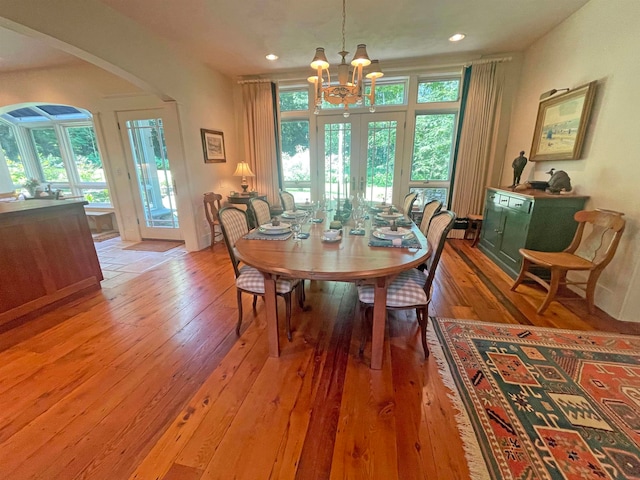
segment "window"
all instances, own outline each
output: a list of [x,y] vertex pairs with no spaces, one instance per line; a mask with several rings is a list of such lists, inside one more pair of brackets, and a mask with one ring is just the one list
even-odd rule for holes
[[282,119],[280,127],[281,140],[282,178],[284,189],[293,194],[296,202],[300,203],[310,201],[311,180],[309,101],[309,87],[298,86],[279,90],[279,102]]
[[30,177],[39,181],[43,189],[49,184],[53,190],[60,190],[64,196],[82,196],[93,206],[111,206],[108,188],[90,114],[73,107],[61,105],[37,105],[18,109],[0,115],[0,145],[15,188],[20,189]]
[[[402,105],[406,103],[405,99],[406,81],[395,81],[397,82],[385,83],[376,83],[375,94],[375,106],[390,105]],[[370,95],[371,88],[368,82],[365,88],[365,94]],[[365,97],[365,105],[370,105],[369,97]]]
[[438,80],[434,81],[428,80],[423,80],[418,83],[418,89],[417,102],[420,103],[447,102],[454,102],[459,100],[459,95],[460,79],[448,79],[446,80]]
[[20,153],[13,129],[10,125],[3,123],[0,119],[0,146],[4,159],[9,171],[10,177],[14,185],[17,189],[26,182],[28,177]]

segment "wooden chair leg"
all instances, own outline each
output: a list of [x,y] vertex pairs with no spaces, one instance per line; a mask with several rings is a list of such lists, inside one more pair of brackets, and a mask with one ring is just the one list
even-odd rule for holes
[[513,284],[510,289],[511,291],[515,291],[518,285],[520,285],[524,279],[531,263],[528,259],[524,258],[523,258],[521,267],[520,272],[518,276],[515,280]]
[[587,307],[590,314],[594,314],[595,310],[594,303],[595,289],[598,279],[600,275],[601,271],[594,271],[596,270],[590,272],[585,290],[586,296]]
[[426,337],[428,316],[428,306],[416,308],[416,313],[418,321],[420,328],[421,339],[424,352],[425,356],[425,359],[428,359],[430,352],[427,343]]
[[551,268],[551,279],[549,285],[549,289],[544,301],[540,306],[537,311],[538,314],[542,314],[547,308],[556,295],[561,279],[563,275],[563,271],[555,268]]
[[364,351],[368,338],[368,333],[370,329],[370,322],[369,321],[373,311],[372,307],[364,304],[360,303],[361,315],[362,325],[362,329],[361,340],[359,350],[359,354],[362,355]]
[[[238,320],[236,328],[236,335],[239,336],[240,334],[240,330],[242,322],[243,313],[242,304],[242,293],[238,288],[237,293],[238,315]],[[254,298],[255,300],[255,295]]]
[[286,305],[286,331],[288,340],[292,342],[291,323],[291,310],[292,312],[291,303],[291,291],[283,295]]

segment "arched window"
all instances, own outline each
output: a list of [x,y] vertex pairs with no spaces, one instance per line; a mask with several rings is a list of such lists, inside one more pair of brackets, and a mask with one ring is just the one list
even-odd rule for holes
[[0,110],[0,139],[0,170],[8,173],[14,188],[28,195],[33,195],[33,188],[27,188],[37,183],[41,190],[59,190],[64,197],[80,197],[88,201],[91,205],[110,207],[111,203],[108,187],[90,113],[85,110],[65,105],[50,105],[42,104],[10,109],[6,107]]

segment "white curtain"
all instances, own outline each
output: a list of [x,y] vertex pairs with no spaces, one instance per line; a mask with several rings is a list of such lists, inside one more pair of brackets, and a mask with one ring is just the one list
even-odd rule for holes
[[[463,218],[470,214],[482,214],[485,190],[487,183],[487,172],[490,162],[491,153],[495,150],[494,146],[496,130],[504,85],[504,66],[502,62],[489,62],[472,66],[468,94],[460,139],[455,175],[451,209],[455,212],[458,218]],[[452,230],[450,237],[463,238],[464,230]]]
[[275,136],[275,116],[271,81],[241,83],[243,101],[245,158],[255,175],[253,180],[254,188],[261,194],[267,195],[268,200],[272,206],[280,203],[279,196],[278,165]]

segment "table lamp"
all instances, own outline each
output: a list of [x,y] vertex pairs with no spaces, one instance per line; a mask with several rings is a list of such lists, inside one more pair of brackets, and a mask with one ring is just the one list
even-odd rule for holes
[[248,183],[246,177],[251,177],[255,176],[246,162],[239,162],[233,176],[241,176],[241,186],[243,190],[243,193],[247,193]]

